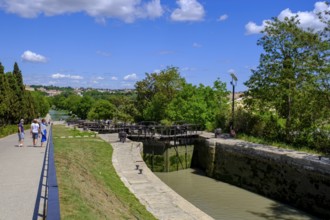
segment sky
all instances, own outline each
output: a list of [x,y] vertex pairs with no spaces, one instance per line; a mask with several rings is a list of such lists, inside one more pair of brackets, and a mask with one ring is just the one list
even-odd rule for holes
[[265,26],[265,21],[275,17],[282,19],[287,16],[299,15],[302,28],[312,27],[316,30],[323,27],[314,14],[328,7],[323,1],[310,0],[123,0],[0,0],[0,61],[5,68],[5,72],[12,72],[15,61],[22,72],[24,83],[28,85],[45,85],[100,88],[107,89],[133,89],[136,82],[144,79],[146,73],[156,73],[169,67],[176,67],[187,82],[196,85],[212,86],[214,81],[218,79],[227,84],[227,89],[232,90],[230,73],[234,73],[238,79],[235,91],[246,91],[244,84],[251,75],[251,69],[258,67],[260,54],[264,51],[256,43],[262,36],[261,32]]

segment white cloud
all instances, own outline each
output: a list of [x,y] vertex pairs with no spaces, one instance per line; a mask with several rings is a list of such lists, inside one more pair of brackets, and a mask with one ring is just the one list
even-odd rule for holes
[[64,74],[56,73],[57,74],[52,74],[51,78],[52,77],[54,79],[65,78],[65,75]]
[[52,74],[51,78],[56,79],[65,79],[63,78],[70,79],[79,80],[83,79],[83,77],[78,75],[71,75],[69,74],[67,75],[59,73],[55,73],[57,74]]
[[65,1],[61,0],[39,0],[35,1],[17,0],[2,0],[0,4],[1,8],[10,13],[16,14],[22,17],[29,18],[37,17],[38,15],[43,14],[47,16],[52,16],[71,13],[84,12],[90,16],[94,17],[99,22],[104,22],[104,18],[116,18],[128,22],[132,22],[137,19],[142,18],[154,18],[162,16],[163,10],[159,0],[151,0],[146,3],[140,0],[95,0],[91,1],[85,0]]
[[37,54],[29,50],[25,51],[21,56],[21,59],[22,57],[23,61],[32,62],[36,62],[36,63],[40,62],[42,63],[47,62],[47,61],[46,57],[43,56],[39,54]]
[[132,83],[126,82],[122,82],[121,84],[121,88],[129,89],[130,88],[134,88],[134,84]]
[[218,21],[224,21],[228,19],[228,15],[226,14],[221,15],[218,19]]
[[137,79],[137,75],[134,73],[132,74],[130,74],[124,77],[124,80],[129,81],[136,80]]
[[177,4],[179,5],[179,8],[175,9],[172,13],[171,15],[171,19],[175,21],[199,21],[203,20],[205,13],[203,6],[196,0],[177,0]]
[[236,71],[234,69],[230,69],[229,68],[228,73],[234,73],[235,75]]
[[112,78],[111,76],[111,80],[115,80],[114,81],[118,80],[118,77],[113,76]]
[[266,21],[268,20],[264,20],[262,25],[258,26],[256,23],[252,22],[247,22],[249,23],[245,25],[246,33],[248,35],[253,34],[257,34],[261,32],[265,27],[266,25]]
[[199,48],[203,46],[202,45],[195,42],[194,42],[192,46],[195,48]]
[[[162,16],[162,15],[164,11],[160,3],[160,0],[156,0],[152,1],[148,3],[144,6],[144,10],[141,11],[143,12],[147,11],[146,15],[151,18],[156,18]],[[143,17],[142,15],[141,17]]]
[[179,69],[184,72],[190,71],[189,72],[197,70],[195,68],[189,67],[184,67]]
[[102,77],[98,77],[95,79],[100,80],[104,80],[104,78]]
[[[321,12],[325,10],[330,10],[330,9],[329,5],[328,7],[325,2],[316,2],[314,6],[314,10],[313,11],[309,11],[293,13],[290,9],[286,9],[282,11],[281,12],[278,16],[279,20],[283,21],[285,17],[290,17],[295,16],[297,15],[300,22],[299,26],[304,29],[310,28],[316,30],[316,31],[321,30],[324,26],[324,25],[318,18],[317,13]],[[265,28],[267,24],[266,23],[267,20],[264,20],[261,25],[258,25],[254,22],[249,22],[245,25],[246,33],[247,34],[256,34],[261,32]]]
[[83,79],[83,77],[76,75],[67,75],[67,78],[78,80]]

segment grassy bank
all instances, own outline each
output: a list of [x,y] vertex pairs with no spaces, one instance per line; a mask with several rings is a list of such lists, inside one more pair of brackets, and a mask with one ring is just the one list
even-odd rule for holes
[[[64,126],[56,125],[53,129],[53,133],[55,149],[55,160],[59,189],[61,213],[61,219],[155,219],[127,188],[123,184],[113,168],[111,160],[112,156],[112,149],[111,145],[89,133],[71,129],[69,129]],[[86,136],[90,137],[58,138],[64,136]]]
[[[18,131],[18,125],[14,124],[16,125],[10,125],[0,126],[0,138],[6,137],[6,136],[17,133]],[[24,125],[24,128],[25,130],[30,129],[30,125]],[[27,134],[26,131],[25,133]]]
[[18,127],[17,125],[7,125],[5,126],[0,126],[0,138],[16,133],[17,133]]
[[303,147],[299,148],[283,143],[271,141],[268,141],[264,139],[246,135],[242,134],[240,134],[236,137],[239,139],[247,141],[253,143],[267,145],[276,147],[286,149],[292,150],[299,151],[312,154],[319,154],[321,155],[322,153],[315,150],[313,150],[307,147]]

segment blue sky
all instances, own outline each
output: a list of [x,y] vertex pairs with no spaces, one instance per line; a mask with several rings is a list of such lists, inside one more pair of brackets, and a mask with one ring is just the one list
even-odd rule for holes
[[171,66],[178,67],[181,75],[188,83],[210,85],[218,78],[227,84],[230,90],[230,72],[234,72],[238,79],[236,91],[243,91],[247,89],[243,84],[251,75],[251,69],[257,68],[262,48],[257,45],[257,40],[262,36],[260,32],[264,27],[264,22],[274,17],[282,18],[286,16],[299,15],[302,28],[311,27],[318,30],[321,26],[314,13],[323,9],[327,6],[321,1],[305,0],[168,0],[64,0],[0,0],[0,60],[6,71],[12,71],[14,63],[17,62],[22,72],[25,84],[31,84],[118,89],[133,88],[136,81],[144,79],[146,73],[157,72]]

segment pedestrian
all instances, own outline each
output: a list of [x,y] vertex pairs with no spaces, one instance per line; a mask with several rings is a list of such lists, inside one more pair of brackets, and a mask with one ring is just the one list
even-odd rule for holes
[[37,120],[38,119],[34,119],[31,125],[31,128],[30,133],[32,136],[33,142],[33,144],[35,147],[39,136],[40,128],[39,124]]
[[42,119],[41,124],[41,126],[40,131],[42,136],[41,137],[41,147],[43,147],[43,143],[47,141],[47,127],[46,129],[47,124],[45,119]]
[[23,126],[24,122],[24,119],[21,119],[19,124],[18,125],[18,133],[19,147],[23,147],[24,141],[24,124]]

